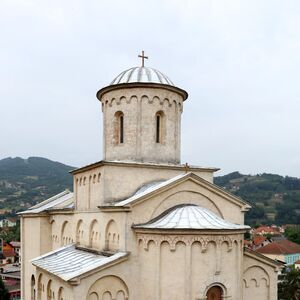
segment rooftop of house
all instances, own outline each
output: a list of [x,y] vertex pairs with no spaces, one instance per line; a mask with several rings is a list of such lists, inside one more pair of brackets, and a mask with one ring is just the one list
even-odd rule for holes
[[253,239],[253,244],[257,246],[258,245],[262,244],[266,239],[264,236],[255,236]]
[[258,249],[257,252],[264,254],[273,254],[280,255],[280,254],[284,255],[300,253],[300,245],[290,241],[286,239],[282,239],[284,240],[280,240],[272,242]]

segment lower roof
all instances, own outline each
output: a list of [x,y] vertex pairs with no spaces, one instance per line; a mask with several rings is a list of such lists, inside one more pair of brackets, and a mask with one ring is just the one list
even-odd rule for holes
[[68,281],[76,278],[94,270],[108,265],[119,260],[128,256],[128,252],[118,252],[112,255],[108,256],[95,253],[96,252],[86,251],[81,248],[76,248],[75,244],[71,244],[33,259],[31,261],[33,265],[42,269],[52,274],[57,276],[65,281]]
[[149,222],[144,224],[133,225],[133,228],[150,229],[173,229],[196,230],[246,230],[251,228],[246,225],[235,224],[223,219],[211,211],[205,208],[196,205],[188,204],[183,204],[172,208]]

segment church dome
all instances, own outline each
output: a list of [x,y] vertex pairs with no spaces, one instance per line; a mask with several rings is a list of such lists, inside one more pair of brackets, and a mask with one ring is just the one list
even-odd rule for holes
[[140,67],[134,67],[124,71],[119,74],[110,84],[111,85],[121,84],[136,83],[155,83],[169,85],[174,86],[173,82],[165,75],[159,71],[153,68],[147,67],[142,67],[144,66]]

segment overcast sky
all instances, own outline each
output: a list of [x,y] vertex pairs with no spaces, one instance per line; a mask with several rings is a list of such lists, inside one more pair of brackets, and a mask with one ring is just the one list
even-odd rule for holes
[[0,159],[10,156],[16,157],[40,156],[79,167],[102,159],[102,116],[100,104],[95,96],[98,89],[109,84],[122,70],[141,64],[137,56],[142,49],[150,56],[146,66],[155,67],[170,77],[176,85],[188,91],[189,97],[185,103],[182,121],[182,162],[204,166],[220,167],[223,174],[237,170],[244,173],[258,173],[267,172],[300,177],[300,20],[300,1],[253,0],[229,1],[219,0],[135,1],[19,0],[0,0]]

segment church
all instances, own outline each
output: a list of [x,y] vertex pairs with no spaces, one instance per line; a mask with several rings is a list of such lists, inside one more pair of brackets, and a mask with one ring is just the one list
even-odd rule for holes
[[249,226],[244,225],[244,215],[251,207],[243,200],[214,185],[213,178],[216,168],[190,166],[180,162],[181,138],[181,116],[188,93],[174,84],[167,76],[155,69],[144,66],[144,52],[141,66],[128,69],[119,74],[109,85],[102,88],[97,92],[103,115],[103,160],[71,171],[73,178],[73,192],[66,190],[40,203],[21,213],[22,273],[22,300],[221,300],[277,300],[277,274],[282,264],[243,247],[243,237]]

